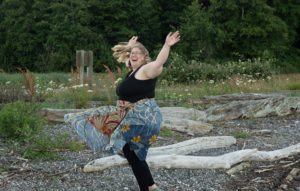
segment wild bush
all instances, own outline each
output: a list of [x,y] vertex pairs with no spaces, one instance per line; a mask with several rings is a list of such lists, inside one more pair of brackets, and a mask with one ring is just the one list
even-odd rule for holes
[[36,113],[39,107],[38,104],[32,103],[31,104],[22,102],[20,101],[19,101],[7,104],[1,109],[0,114],[0,135],[2,138],[9,139],[17,140],[23,142],[25,142],[28,137],[32,136],[37,133],[44,123],[45,121],[41,120],[40,117]]
[[48,160],[59,159],[63,158],[56,152],[67,150],[75,151],[83,149],[84,145],[80,142],[71,138],[71,136],[67,134],[64,134],[53,137],[48,134],[46,134],[44,130],[45,128],[50,126],[46,124],[46,121],[40,118],[40,116],[35,112],[39,109],[39,105],[36,103],[26,103],[19,101],[7,104],[1,109],[0,114],[0,137],[13,142],[19,142],[18,148],[13,148],[14,153],[23,155],[22,157],[33,160]]
[[227,62],[219,63],[211,63],[192,60],[187,61],[181,56],[176,53],[171,53],[169,62],[163,73],[163,77],[161,79],[167,80],[170,83],[181,83],[190,84],[202,80],[212,80],[216,81],[229,78],[236,75],[245,75],[256,79],[265,78],[272,75],[275,71],[272,67],[273,60],[256,59],[241,61],[243,60]]

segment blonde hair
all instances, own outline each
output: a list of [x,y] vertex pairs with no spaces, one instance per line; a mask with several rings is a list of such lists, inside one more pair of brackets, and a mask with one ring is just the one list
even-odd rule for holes
[[[144,56],[144,61],[143,65],[148,63],[151,62],[151,58],[150,58],[148,50],[144,47],[144,45],[139,42],[137,42],[133,45],[132,46],[128,46],[128,42],[120,42],[111,49],[114,51],[113,55],[117,60],[119,62],[127,63],[125,62],[129,59],[131,50],[134,48],[136,48],[140,49]],[[131,66],[130,65],[126,67],[132,70]]]

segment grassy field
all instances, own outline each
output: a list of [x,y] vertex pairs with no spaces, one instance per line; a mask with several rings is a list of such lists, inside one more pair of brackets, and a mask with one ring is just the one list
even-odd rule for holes
[[157,91],[157,99],[173,99],[184,100],[187,98],[195,99],[196,98],[200,98],[204,96],[215,95],[229,94],[236,93],[265,93],[284,92],[288,91],[292,96],[300,96],[299,92],[300,88],[300,74],[284,74],[271,76],[265,79],[252,79],[248,77],[244,76],[236,76],[223,81],[214,82],[213,80],[201,81],[197,84],[185,85],[179,85],[181,84],[173,85],[169,85],[159,84]]
[[[106,104],[114,104],[117,97],[115,93],[115,86],[120,80],[120,74],[114,74],[114,80],[112,80],[112,74],[104,73],[95,73],[93,77],[92,88],[86,85],[80,85],[78,75],[69,73],[49,73],[45,74],[35,73],[32,74],[32,79],[30,79],[30,75],[25,78],[20,73],[12,74],[0,73],[0,83],[1,97],[18,98],[25,92],[30,95],[34,95],[34,100],[41,100],[45,106],[57,108],[86,108],[89,101],[100,101]],[[162,77],[158,82],[156,90],[156,100],[173,100],[183,104],[190,99],[196,99],[205,96],[238,93],[265,93],[284,92],[292,96],[300,96],[300,74],[280,74],[269,76],[264,79],[255,79],[250,76],[244,75],[234,76],[222,81],[202,80],[192,84],[178,84],[164,80]],[[24,85],[27,81],[27,87]]]

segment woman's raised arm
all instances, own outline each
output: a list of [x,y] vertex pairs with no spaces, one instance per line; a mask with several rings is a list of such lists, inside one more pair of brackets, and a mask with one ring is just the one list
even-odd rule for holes
[[145,75],[149,78],[153,78],[152,79],[160,75],[162,71],[164,63],[167,61],[169,54],[171,46],[172,46],[177,43],[180,39],[179,31],[177,31],[174,33],[170,32],[167,36],[164,44],[162,48],[155,61],[145,65],[143,70]]

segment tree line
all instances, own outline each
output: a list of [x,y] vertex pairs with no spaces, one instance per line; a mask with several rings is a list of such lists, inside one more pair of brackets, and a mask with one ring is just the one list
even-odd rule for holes
[[289,65],[290,69],[300,68],[298,61],[300,53],[299,38],[300,0],[168,0],[55,0],[51,1],[45,0],[0,0],[0,69],[9,72],[15,72],[17,67],[26,67],[32,71],[40,72],[61,71],[70,71],[70,68],[75,66],[75,56],[76,50],[92,50],[94,54],[94,71],[100,72],[105,70],[103,64],[107,65],[112,69],[119,65],[112,56],[111,47],[119,42],[126,41],[133,35],[139,36],[139,40],[147,47],[154,58],[164,42],[165,37],[169,31],[180,30],[182,41],[172,50],[187,60],[208,61],[239,60],[259,58],[275,58],[282,61],[276,63],[281,66]]

